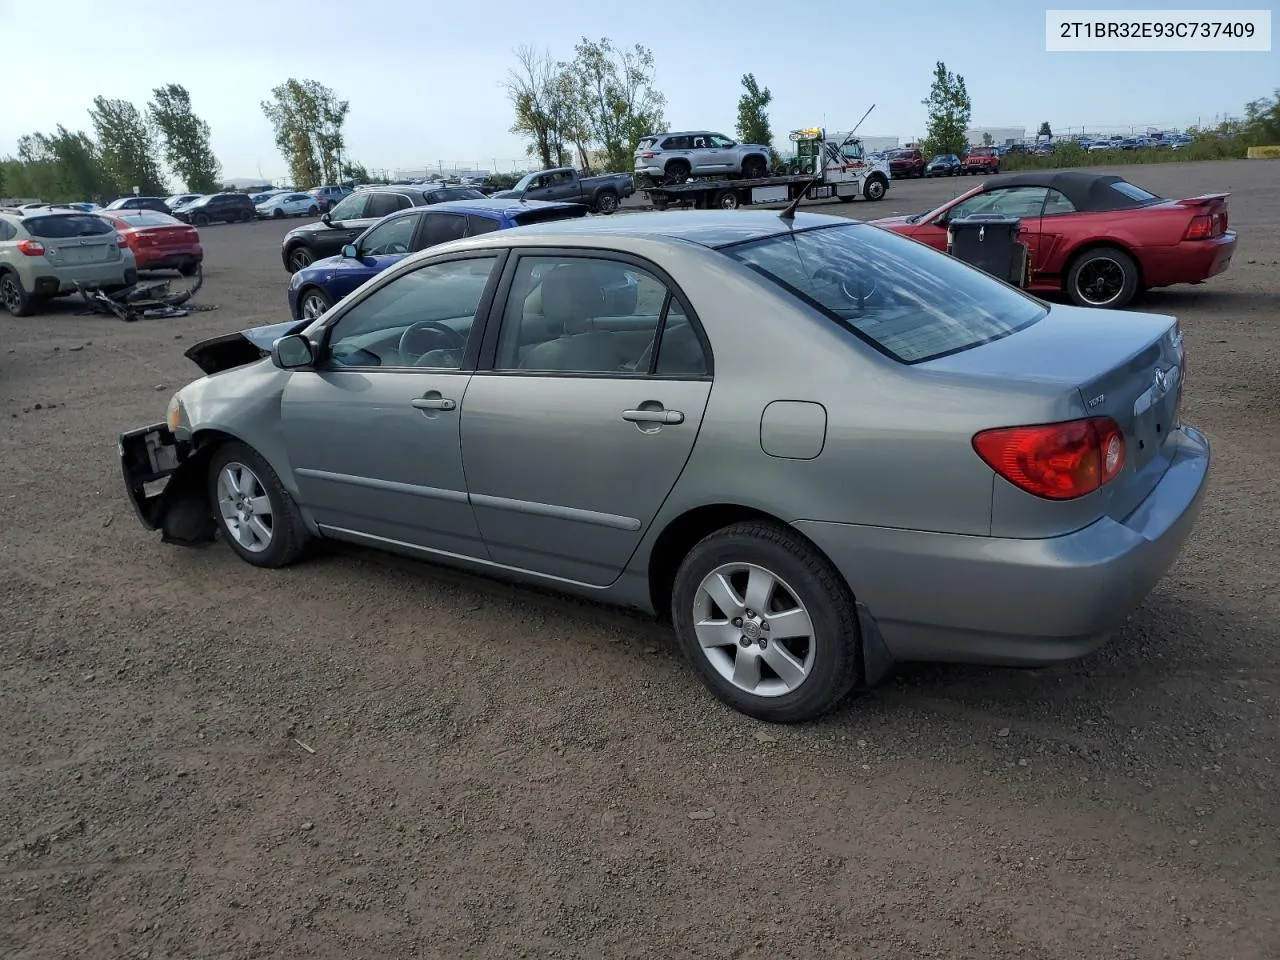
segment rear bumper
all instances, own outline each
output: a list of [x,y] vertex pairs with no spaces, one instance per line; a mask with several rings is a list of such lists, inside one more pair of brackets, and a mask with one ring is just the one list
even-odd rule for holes
[[165,269],[176,269],[188,264],[201,263],[203,259],[203,251],[200,245],[196,244],[180,248],[172,247],[153,253],[135,254],[138,269],[146,270]]
[[1143,251],[1142,263],[1144,284],[1148,287],[1160,287],[1183,283],[1199,283],[1223,272],[1229,268],[1237,243],[1236,233],[1229,231],[1221,236],[1210,240],[1194,241],[1184,241],[1172,246],[1150,247]]
[[1149,496],[1123,522],[1105,518],[1066,536],[1035,541],[965,536],[807,521],[794,525],[827,553],[875,620],[889,652],[896,661],[924,660],[1036,666],[1079,657],[1102,644],[1132,613],[1171,566],[1193,528],[1205,494],[1210,464],[1210,443],[1200,432],[1185,426],[1168,442],[1177,444],[1170,467]]
[[86,289],[126,286],[136,281],[135,261],[131,257],[100,264],[78,264],[74,266],[58,268],[50,266],[35,273],[31,287],[36,294],[42,296],[75,292],[77,282]]

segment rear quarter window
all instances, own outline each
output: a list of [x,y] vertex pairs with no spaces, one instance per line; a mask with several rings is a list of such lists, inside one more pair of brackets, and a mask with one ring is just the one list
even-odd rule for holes
[[1145,203],[1157,201],[1160,197],[1144,189],[1126,181],[1120,181],[1111,183],[1111,189],[1130,199]]
[[31,236],[46,239],[58,239],[89,236],[98,236],[115,232],[115,226],[105,218],[92,215],[53,215],[25,219],[23,226]]
[[800,231],[720,249],[823,313],[884,354],[904,364],[922,363],[1000,339],[1039,321],[1047,312],[1040,302],[947,255],[880,228],[862,223]]
[[576,204],[559,208],[522,211],[512,218],[517,226],[585,217],[588,211],[585,205]]

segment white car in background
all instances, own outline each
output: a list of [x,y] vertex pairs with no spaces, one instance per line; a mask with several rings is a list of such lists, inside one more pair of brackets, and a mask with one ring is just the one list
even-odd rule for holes
[[308,194],[302,193],[283,193],[271,197],[256,205],[257,217],[262,218],[280,218],[294,216],[319,216],[318,200]]

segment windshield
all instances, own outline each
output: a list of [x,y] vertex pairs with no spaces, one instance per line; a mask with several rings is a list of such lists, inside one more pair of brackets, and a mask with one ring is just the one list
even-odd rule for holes
[[530,173],[521,178],[514,186],[512,189],[517,191],[526,189],[532,181],[536,174]]
[[103,217],[92,215],[50,215],[25,219],[23,226],[32,236],[47,239],[96,236],[115,232],[115,226]]
[[823,312],[881,352],[902,363],[913,364],[952,354],[1003,338],[1038,321],[1047,312],[1038,301],[968,265],[917,242],[871,225],[851,224],[800,231],[727,247],[724,251]]

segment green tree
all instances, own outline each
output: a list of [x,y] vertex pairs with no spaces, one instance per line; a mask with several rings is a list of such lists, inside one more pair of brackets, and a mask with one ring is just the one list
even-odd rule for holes
[[1049,122],[1046,121],[1041,123],[1037,135],[1037,139],[1042,137],[1051,140],[1053,136]]
[[152,133],[142,113],[130,101],[96,96],[89,113],[94,129],[102,167],[118,193],[130,193],[135,185],[143,195],[154,195],[167,192]]
[[82,131],[71,132],[59,124],[54,134],[35,133],[21,137],[18,142],[18,160],[10,167],[11,189],[22,196],[35,196],[50,203],[100,198],[117,192],[116,186],[105,173],[97,145]]
[[564,165],[564,146],[562,132],[562,116],[566,111],[559,82],[560,68],[549,51],[539,51],[527,45],[516,49],[518,67],[509,71],[505,86],[516,116],[510,130],[527,138],[530,142],[527,149],[530,156],[536,156],[544,168]]
[[993,145],[994,139],[990,132],[984,132],[982,136],[983,145],[988,147]]
[[300,189],[333,182],[339,178],[339,156],[345,145],[342,129],[349,110],[349,102],[337,98],[332,89],[315,81],[290,79],[271,90],[271,99],[261,103],[263,112],[272,124],[278,149],[287,162],[294,185]]
[[193,112],[188,91],[177,83],[153,89],[153,98],[148,107],[148,117],[159,135],[168,165],[191,192],[214,193],[220,186],[219,179],[221,167],[210,146],[210,129],[207,123]]
[[738,102],[738,115],[736,129],[739,142],[772,146],[773,138],[769,117],[765,110],[773,100],[771,90],[759,86],[753,74],[749,73],[742,77],[742,84],[744,91]]
[[963,154],[967,145],[966,131],[971,119],[971,103],[963,76],[949,72],[944,63],[939,61],[936,65],[929,95],[921,102],[928,110],[926,135],[921,144],[922,151],[929,155],[952,153]]
[[575,55],[571,68],[580,103],[583,127],[602,151],[605,165],[610,171],[628,170],[632,167],[634,151],[642,137],[664,126],[663,113],[665,98],[654,86],[654,58],[648,49],[638,44],[628,48],[617,47],[606,37],[597,42],[584,37],[575,47]]
[[1259,98],[1246,104],[1243,125],[1243,132],[1253,145],[1271,145],[1280,144],[1280,88],[1276,88],[1272,97]]

